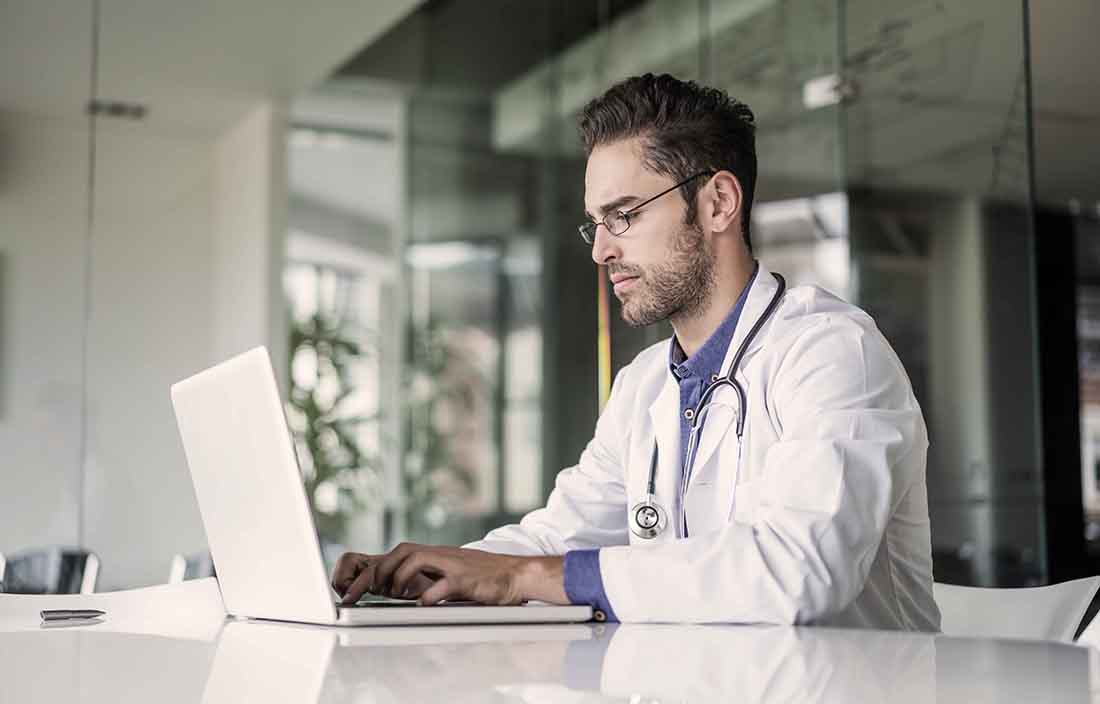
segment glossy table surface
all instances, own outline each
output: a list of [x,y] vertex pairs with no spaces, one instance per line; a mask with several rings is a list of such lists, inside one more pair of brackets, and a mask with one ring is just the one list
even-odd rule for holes
[[83,625],[43,627],[35,608],[73,608],[78,598],[0,596],[0,702],[531,702],[888,702],[896,704],[911,702],[1090,702],[1090,650],[1070,645],[837,629],[754,626],[610,625],[532,625],[439,627],[334,628],[223,619],[215,586],[197,584],[144,591],[136,598],[122,594],[79,598],[79,606],[109,611],[104,621]]

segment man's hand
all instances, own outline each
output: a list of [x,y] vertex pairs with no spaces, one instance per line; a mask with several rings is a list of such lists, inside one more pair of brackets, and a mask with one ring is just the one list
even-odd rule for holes
[[384,555],[347,553],[341,557],[334,572],[332,586],[346,604],[356,603],[366,592],[400,598],[418,598],[422,604],[431,605],[444,600],[466,600],[495,605],[515,605],[531,599],[568,605],[569,601],[564,591],[563,557],[518,557],[460,548],[403,543]]
[[[348,552],[341,556],[334,571],[331,586],[342,598],[342,603],[349,604],[356,602],[366,592],[360,592],[356,595],[349,593],[348,589],[355,581],[367,569],[368,565],[382,559],[385,555],[381,554],[376,555]],[[434,584],[435,580],[423,574],[419,574],[406,587],[405,592],[395,598],[416,599],[429,587]]]

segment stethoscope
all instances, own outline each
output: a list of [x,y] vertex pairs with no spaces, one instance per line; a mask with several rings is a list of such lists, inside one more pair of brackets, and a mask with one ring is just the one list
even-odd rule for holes
[[[710,400],[716,391],[725,386],[731,386],[737,393],[738,412],[735,417],[737,442],[741,444],[747,407],[747,396],[742,386],[734,377],[743,357],[752,341],[777,308],[786,288],[786,281],[780,274],[772,272],[779,285],[767,307],[743,340],[734,357],[727,374],[723,377],[716,376],[703,392],[692,412],[686,461],[688,472],[684,473],[681,488],[681,497],[686,490],[685,484],[692,474],[698,435],[704,417],[712,407]],[[630,526],[633,533],[642,539],[653,539],[662,533],[667,526],[667,513],[655,497],[655,482],[658,463],[658,448],[655,440],[652,453],[645,497],[630,510]]]

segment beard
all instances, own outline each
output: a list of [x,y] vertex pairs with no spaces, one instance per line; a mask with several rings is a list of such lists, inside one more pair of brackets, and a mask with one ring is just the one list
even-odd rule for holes
[[696,223],[688,223],[674,238],[665,262],[646,268],[608,265],[608,274],[625,273],[638,276],[637,283],[620,299],[623,320],[632,327],[641,327],[672,318],[691,318],[699,314],[709,301],[715,285],[715,268],[713,252],[702,231]]

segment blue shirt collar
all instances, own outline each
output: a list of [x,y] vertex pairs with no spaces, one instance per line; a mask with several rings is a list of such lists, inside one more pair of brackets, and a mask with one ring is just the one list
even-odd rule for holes
[[718,374],[735,331],[742,310],[760,265],[756,262],[753,272],[734,305],[724,320],[692,357],[688,359],[674,334],[670,347],[670,370],[675,378],[679,381],[686,378],[699,376],[707,379],[714,374]]

